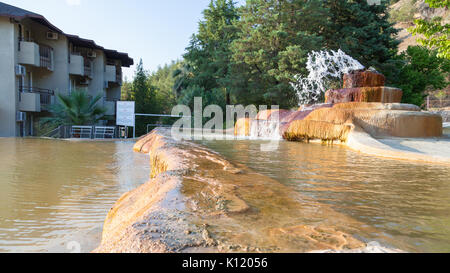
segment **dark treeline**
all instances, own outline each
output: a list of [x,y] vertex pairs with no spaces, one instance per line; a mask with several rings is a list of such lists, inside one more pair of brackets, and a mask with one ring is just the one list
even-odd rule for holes
[[[420,47],[411,47],[406,53],[398,55],[398,41],[394,38],[397,32],[389,18],[388,1],[381,1],[381,5],[369,5],[367,0],[248,0],[244,6],[238,7],[230,0],[213,0],[203,12],[203,19],[199,22],[198,31],[193,35],[182,60],[163,67],[151,74],[145,72],[142,62],[138,65],[133,82],[123,84],[123,99],[134,99],[137,103],[137,111],[144,113],[170,113],[172,106],[178,104],[193,106],[194,97],[202,97],[204,105],[216,104],[223,107],[228,104],[278,105],[283,108],[298,107],[298,101],[295,92],[290,85],[295,74],[306,74],[306,64],[308,53],[314,50],[341,49],[367,67],[373,67],[387,76],[389,85],[403,88],[405,93],[404,101],[422,106],[425,97],[424,92],[428,87],[441,88],[446,86],[445,73],[449,72],[448,59],[441,59],[436,56],[436,52]],[[158,122],[162,120],[148,119],[140,123]],[[144,128],[142,124],[138,129],[143,134]]]

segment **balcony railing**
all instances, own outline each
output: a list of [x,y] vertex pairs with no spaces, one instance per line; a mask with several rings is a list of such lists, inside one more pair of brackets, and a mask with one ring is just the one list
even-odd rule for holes
[[18,63],[22,64],[45,68],[49,70],[53,70],[53,48],[49,47],[50,46],[43,45],[36,43],[33,39],[29,38],[25,38],[21,37],[23,38],[19,38],[18,59]]
[[90,77],[92,77],[92,73],[93,69],[92,70],[93,64],[92,66],[92,61],[88,60],[90,59],[84,58],[84,75]]
[[26,92],[31,93],[40,94],[40,101],[41,105],[50,105],[52,102],[52,98],[55,94],[53,90],[46,89],[34,87],[20,87],[20,91],[22,92]]
[[53,48],[43,45],[39,45],[40,63],[40,67],[43,67],[48,69],[51,70],[53,69]]
[[119,84],[123,83],[122,82],[122,75],[121,70],[120,68],[116,68],[116,82]]

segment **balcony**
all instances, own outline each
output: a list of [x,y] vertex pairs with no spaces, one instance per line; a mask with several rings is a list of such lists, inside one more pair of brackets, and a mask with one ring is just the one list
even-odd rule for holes
[[44,45],[40,45],[34,42],[30,41],[20,41],[20,49],[18,53],[18,60],[19,64],[45,68],[53,72],[53,49],[50,47]]
[[69,73],[72,75],[84,76],[85,71],[84,66],[84,59],[82,56],[78,55],[71,54],[70,57],[70,62]]
[[19,93],[20,99],[19,106],[19,110],[23,112],[40,112],[47,109],[46,108],[53,103],[54,91],[46,89],[31,87],[21,87]]
[[107,82],[116,83],[120,85],[122,84],[122,72],[120,68],[119,66],[119,68],[114,65],[106,65],[105,74],[105,79]]
[[116,100],[110,100],[105,98],[104,105],[107,111],[106,111],[105,115],[111,116],[115,116],[116,114]]
[[116,75],[117,71],[116,66],[112,65],[106,65],[105,70],[105,81],[110,82],[116,82]]
[[53,50],[51,47],[40,45],[39,47],[40,63],[40,67],[45,68],[51,71],[53,71]]
[[93,62],[86,58],[84,58],[84,76],[88,77],[92,79],[93,77]]
[[121,69],[116,69],[116,83],[119,83],[117,84],[122,85],[122,73]]

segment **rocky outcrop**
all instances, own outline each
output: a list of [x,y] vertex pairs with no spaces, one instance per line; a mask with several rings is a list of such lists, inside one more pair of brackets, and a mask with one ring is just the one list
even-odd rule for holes
[[434,113],[442,116],[444,124],[445,123],[449,123],[450,121],[450,109],[446,109],[436,112],[434,112]]
[[344,84],[343,88],[371,87],[375,87],[384,86],[385,84],[385,80],[386,80],[385,76],[379,73],[370,71],[356,71],[358,72],[354,72],[346,74],[345,74],[343,78]]
[[251,119],[247,118],[241,118],[243,119],[238,119],[235,126],[235,133],[234,131],[235,136],[250,136],[250,131]]
[[[346,142],[351,128],[359,127],[363,129],[373,137],[407,137],[418,138],[439,137],[443,136],[443,119],[440,115],[427,112],[421,112],[419,107],[407,104],[401,104],[403,93],[400,89],[383,86],[385,82],[385,76],[374,71],[369,70],[365,71],[357,71],[344,75],[344,89],[326,91],[326,103],[300,107],[298,111],[276,110],[261,111],[257,116],[256,120],[247,120],[250,129],[253,125],[260,127],[262,119],[280,123],[280,133],[286,140],[300,141],[320,140],[324,142],[332,142],[337,141]],[[241,120],[236,127],[235,135],[243,135],[241,128]]]
[[440,17],[443,18],[443,23],[450,23],[450,13],[449,9],[443,8],[430,8],[428,4],[423,0],[400,0],[393,4],[392,4],[389,11],[392,21],[395,23],[394,27],[399,30],[397,37],[397,39],[400,43],[399,47],[399,52],[405,51],[410,46],[419,45],[418,38],[423,38],[420,36],[413,36],[407,29],[416,25],[412,22],[416,19],[423,19],[430,20],[436,17]]
[[331,142],[338,141],[345,142],[352,127],[351,125],[341,124],[336,124],[328,122],[321,121],[307,120],[299,120],[292,122],[283,136],[286,140],[293,141],[308,141],[318,139],[324,142]]
[[243,166],[235,166],[214,152],[194,143],[177,141],[171,138],[169,130],[157,129],[150,134],[140,139],[135,146],[135,150],[149,150],[153,178],[147,183],[121,197],[110,211],[105,221],[101,245],[97,248],[96,252],[278,252],[305,252],[323,249],[332,249],[338,251],[363,248],[366,244],[351,235],[357,232],[376,233],[365,225],[289,188],[270,178],[256,173]]
[[382,87],[364,87],[348,88],[336,90],[330,90],[326,92],[326,103],[330,103],[332,104],[336,103],[357,102],[368,102],[391,103],[400,103],[402,99],[403,93],[401,89],[389,87]]
[[[427,112],[421,112],[420,108],[414,105],[407,104],[391,103],[387,104],[381,103],[341,103],[333,105],[323,105],[312,110],[305,108],[301,111],[291,112],[289,115],[285,115],[280,121],[281,133],[285,139],[295,141],[321,140],[326,142],[335,141],[345,142],[348,135],[349,128],[357,126],[363,129],[373,137],[411,137],[418,138],[441,137],[443,132],[443,121],[441,115]],[[236,135],[241,135],[241,126],[236,126]],[[248,127],[251,127],[252,120],[248,120]]]
[[280,120],[282,120],[286,118],[288,116],[294,112],[292,111],[281,109],[278,110],[266,110],[260,111],[257,115],[255,119],[258,120],[269,120],[274,118],[275,117]]
[[[442,137],[442,117],[438,115],[425,112],[402,110],[387,110],[364,108],[360,108],[351,104],[339,104],[332,108],[319,109],[313,112],[304,119],[309,120],[328,122],[335,124],[352,124],[360,127],[374,137],[384,137],[388,136],[401,137],[414,137],[418,138],[425,137]],[[414,106],[396,106],[400,109],[414,109]],[[385,106],[379,105],[379,108],[396,108],[392,105]]]
[[384,86],[385,82],[385,76],[375,71],[368,70],[366,71],[354,71],[344,75],[344,82],[343,89],[333,90],[326,91],[325,98],[326,103],[336,104],[336,103],[359,102],[395,103],[400,103],[402,99],[403,93],[401,89]]

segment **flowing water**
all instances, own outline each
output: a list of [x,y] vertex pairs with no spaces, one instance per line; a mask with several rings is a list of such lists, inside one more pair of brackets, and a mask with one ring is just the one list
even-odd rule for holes
[[275,117],[274,120],[255,120],[251,121],[250,130],[250,138],[254,140],[261,139],[277,140],[281,140],[282,139],[280,131],[280,123],[278,117]]
[[[233,162],[245,164],[256,172],[264,174],[291,188],[356,220],[355,228],[360,228],[361,223],[375,229],[375,233],[353,234],[369,241],[376,241],[408,251],[417,252],[450,252],[450,167],[437,165],[384,159],[362,155],[342,147],[295,143],[280,141],[277,150],[266,152],[261,151],[261,145],[268,141],[245,140],[227,141],[203,141],[203,143]],[[0,252],[70,252],[74,251],[89,252],[98,245],[103,222],[109,209],[123,193],[135,188],[149,179],[149,156],[132,152],[132,142],[77,142],[31,139],[0,139]],[[268,201],[266,207],[276,206]]]
[[103,222],[109,210],[121,195],[147,181],[149,176],[149,163],[148,156],[131,152],[134,142],[74,142],[53,140],[0,138],[0,252],[70,252],[74,251],[89,252],[98,246]]
[[353,234],[362,237],[367,241],[375,241],[407,251],[416,252],[450,252],[450,167],[438,165],[392,160],[362,155],[340,146],[324,146],[317,144],[306,144],[281,141],[276,150],[267,152],[261,151],[261,145],[268,141],[243,140],[233,141],[215,141],[203,141],[202,143],[221,154],[233,162],[246,165],[256,172],[269,176],[296,191],[308,196],[321,203],[329,205],[337,211],[353,218],[377,231],[372,234]]
[[298,96],[299,106],[319,101],[321,96],[329,89],[329,81],[332,79],[340,79],[345,74],[355,71],[364,69],[364,66],[359,62],[339,49],[338,51],[318,51],[320,52],[313,51],[308,54],[307,69],[309,73],[307,77],[303,77],[301,74],[294,77],[296,82],[291,84]]

